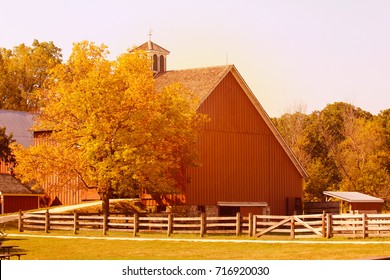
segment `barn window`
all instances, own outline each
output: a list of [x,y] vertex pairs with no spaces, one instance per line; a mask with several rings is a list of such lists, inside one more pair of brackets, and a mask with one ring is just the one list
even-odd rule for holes
[[154,54],[153,57],[153,71],[158,71],[158,58],[156,54]]
[[160,72],[164,72],[165,70],[165,58],[162,54],[160,57]]

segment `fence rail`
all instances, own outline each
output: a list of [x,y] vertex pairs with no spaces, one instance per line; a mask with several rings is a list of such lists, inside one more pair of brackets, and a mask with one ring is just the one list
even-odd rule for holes
[[72,231],[76,234],[83,230],[99,230],[105,234],[109,231],[123,231],[131,233],[135,236],[140,232],[155,232],[166,233],[168,237],[173,233],[192,233],[199,234],[201,238],[206,234],[216,234],[245,235],[260,237],[264,235],[286,235],[293,239],[300,238],[311,238],[340,236],[364,238],[369,237],[381,237],[390,236],[390,214],[357,214],[351,215],[319,214],[286,216],[264,215],[254,215],[242,216],[238,213],[231,217],[206,217],[203,213],[198,217],[183,217],[172,214],[160,215],[144,215],[138,214],[130,215],[109,215],[111,216],[75,213],[71,215],[67,214],[52,214],[48,211],[44,213],[19,213],[19,231],[30,230],[35,230],[48,232],[52,230],[67,230]]

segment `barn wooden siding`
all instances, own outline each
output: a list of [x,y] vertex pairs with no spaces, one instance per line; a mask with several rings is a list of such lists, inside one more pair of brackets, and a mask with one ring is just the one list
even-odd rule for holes
[[0,174],[10,174],[10,167],[12,168],[13,166],[2,161],[0,161]]
[[[46,194],[50,197],[52,201],[57,198],[62,205],[68,205],[77,204],[87,200],[96,200],[101,199],[97,193],[95,189],[89,190],[81,187],[77,178],[70,181],[68,187],[57,188],[53,187],[57,184],[58,180],[58,176],[52,175],[47,181],[44,186],[42,186]],[[40,145],[46,143],[50,143],[49,137],[51,133],[50,131],[34,131],[34,145]]]
[[187,174],[189,182],[186,187],[187,205],[216,205],[218,201],[253,202],[267,202],[272,214],[286,214],[286,199],[290,197],[295,198],[302,198],[302,177],[248,97],[230,71],[221,82],[201,105],[197,112],[208,114],[211,120],[198,142],[197,147],[201,156],[202,167],[188,169]]
[[38,209],[39,207],[39,196],[37,195],[31,196],[33,195],[5,195],[3,196],[2,197],[3,201],[2,202],[2,214],[6,213],[10,213],[17,212],[20,210],[24,211],[32,209]]
[[351,211],[362,211],[360,212],[368,211],[366,212],[372,211],[376,213],[381,213],[383,204],[382,202],[380,203],[371,203],[365,202],[367,203],[361,202],[352,202],[350,203],[351,209]]
[[63,187],[59,188],[54,187],[58,181],[58,177],[54,175],[48,179],[43,187],[45,192],[51,199],[51,201],[58,199],[61,205],[69,205],[82,203],[83,201],[94,200],[99,200],[100,198],[96,190],[94,189],[88,189],[81,187],[77,179],[72,179],[74,180],[69,181],[67,187]]

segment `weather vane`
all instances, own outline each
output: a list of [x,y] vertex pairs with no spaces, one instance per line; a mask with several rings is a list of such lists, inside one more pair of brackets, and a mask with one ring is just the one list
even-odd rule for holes
[[152,33],[153,32],[151,28],[150,29],[148,34],[149,38],[149,41],[151,41]]

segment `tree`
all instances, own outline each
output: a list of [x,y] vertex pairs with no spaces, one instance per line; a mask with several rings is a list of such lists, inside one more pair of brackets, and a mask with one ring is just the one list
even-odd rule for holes
[[305,169],[309,159],[308,154],[304,150],[303,144],[304,138],[304,131],[309,123],[309,117],[303,113],[298,111],[294,113],[288,113],[284,114],[279,118],[274,118],[273,122],[280,133],[288,145],[292,150],[297,158]]
[[376,120],[382,128],[383,130],[385,143],[383,148],[387,156],[383,158],[383,164],[389,175],[390,175],[390,109],[386,109],[388,110],[381,111],[379,115],[376,118]]
[[330,124],[326,124],[327,120],[323,115],[323,111],[316,111],[308,116],[308,123],[302,133],[302,137],[301,144],[303,152],[307,158],[305,167],[309,176],[304,182],[304,197],[305,201],[321,201],[323,197],[323,191],[331,189],[336,191],[341,180],[341,176],[333,158],[329,156],[330,148],[328,144],[334,142],[327,142],[328,136],[328,131],[324,128]]
[[309,201],[322,200],[324,190],[341,191],[358,191],[388,199],[390,195],[390,156],[389,110],[384,111],[376,117],[350,104],[339,102],[327,105],[322,111],[314,112],[308,116],[298,112],[293,114],[286,114],[274,121],[281,133],[303,164],[309,176],[304,183],[304,200]]
[[114,194],[122,191],[139,192],[142,187],[149,193],[172,194],[181,192],[177,180],[183,167],[197,163],[197,155],[193,145],[207,120],[206,116],[196,113],[197,99],[179,84],[172,85],[159,92],[155,90],[150,61],[144,53],[126,53],[118,57],[116,61],[110,61],[106,58],[108,53],[106,45],[99,46],[85,41],[74,45],[73,51],[67,64],[57,65],[40,97],[44,106],[38,115],[36,129],[52,130],[52,133],[46,144],[26,149],[19,147],[15,152],[18,160],[17,173],[23,181],[35,182],[36,187],[48,184],[48,178],[56,173],[57,181],[51,187],[63,187],[76,178],[78,187],[96,188],[103,201],[103,212],[108,213],[109,199]]
[[57,48],[52,42],[41,42],[34,40],[31,47],[21,44],[10,50],[4,48],[0,48],[0,108],[4,109],[24,111],[33,111],[39,108],[39,100],[36,95],[38,89],[42,88],[43,84],[47,79],[51,69],[61,62],[61,49]]
[[11,164],[11,165],[15,164],[15,157],[13,153],[11,148],[11,144],[15,142],[15,141],[12,134],[8,135],[6,133],[6,128],[4,127],[0,127],[0,160],[7,164]]
[[345,134],[346,138],[339,146],[339,155],[337,158],[337,163],[343,175],[343,178],[340,189],[346,191],[357,191],[366,193],[384,198],[390,198],[390,177],[385,163],[388,162],[389,156],[388,152],[385,147],[385,135],[382,127],[379,122],[372,120],[366,120],[362,118],[353,118],[345,121],[346,125],[346,129]]

